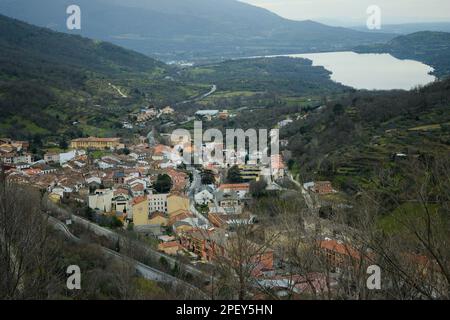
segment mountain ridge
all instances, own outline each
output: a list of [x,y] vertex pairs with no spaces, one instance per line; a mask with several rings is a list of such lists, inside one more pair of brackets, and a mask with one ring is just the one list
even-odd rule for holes
[[[31,139],[34,135],[43,136],[57,135],[72,138],[78,137],[83,134],[105,135],[113,128],[117,131],[122,127],[121,123],[131,110],[150,103],[166,105],[174,101],[184,100],[200,93],[195,86],[191,86],[180,83],[171,77],[175,73],[171,67],[142,54],[125,49],[109,43],[57,32],[0,15],[0,93],[0,136],[5,135],[17,138]],[[119,94],[116,88],[120,88],[125,95]]]
[[384,44],[376,44],[369,46],[360,46],[353,49],[357,52],[362,53],[388,53],[400,59],[411,59],[419,61],[431,66],[435,69],[434,74],[438,77],[442,78],[450,75],[450,33],[437,31],[421,31],[410,34],[399,36]]
[[304,21],[297,21],[285,19],[267,10],[234,0],[153,0],[149,3],[141,0],[129,1],[125,4],[115,0],[78,0],[82,13],[82,31],[69,32],[65,25],[66,14],[65,9],[71,2],[66,0],[42,0],[37,3],[21,0],[1,0],[0,5],[1,13],[41,26],[49,26],[61,32],[77,33],[89,37],[108,41],[167,61],[171,60],[239,57],[243,56],[284,53],[343,50],[358,45],[387,41],[394,36],[379,33],[374,34],[338,27],[332,27],[308,20]]

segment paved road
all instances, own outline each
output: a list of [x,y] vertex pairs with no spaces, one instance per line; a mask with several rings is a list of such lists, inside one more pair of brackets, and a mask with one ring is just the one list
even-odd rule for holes
[[[183,270],[192,275],[202,278],[205,277],[203,273],[197,269],[189,265],[183,264],[178,261],[170,256],[164,254],[155,250],[144,244],[138,241],[133,241],[133,245],[142,250],[149,256],[158,261],[162,258],[166,259],[173,268],[176,265],[181,266]],[[126,245],[130,240],[121,235],[120,235],[113,231],[106,228],[100,226],[94,223],[73,214],[72,217],[73,221],[82,225],[89,228],[96,234],[107,238],[114,241],[119,241],[119,244],[122,246]]]
[[199,101],[211,95],[217,91],[217,87],[214,83],[212,86],[210,91],[196,98],[191,99],[182,101],[175,104],[176,105],[180,105],[192,102]]
[[[103,236],[114,242],[118,241],[121,246],[127,245],[130,240],[123,236],[109,229],[100,226],[92,222],[73,214],[62,208],[54,204],[50,203],[50,206],[55,210],[61,213],[71,217],[74,222],[84,226],[99,236]],[[190,265],[184,264],[170,256],[164,254],[155,250],[139,241],[133,241],[133,245],[134,245],[141,250],[150,257],[156,261],[159,261],[162,257],[169,263],[172,268],[176,265],[180,266],[182,270],[198,278],[203,279],[209,276],[194,267]]]
[[210,223],[208,219],[203,215],[199,212],[197,210],[195,207],[195,197],[194,199],[195,194],[199,191],[202,185],[201,182],[201,176],[198,170],[193,167],[188,167],[188,170],[192,173],[193,179],[189,189],[188,194],[190,202],[190,210],[196,217],[202,221],[208,226],[210,226]]
[[211,95],[217,91],[217,86],[215,85],[213,85],[210,91],[207,93],[201,96],[197,99],[195,100],[201,100]]
[[[134,266],[139,275],[140,275],[146,279],[159,282],[168,283],[172,284],[174,286],[182,288],[187,289],[192,293],[199,297],[206,299],[208,299],[208,296],[196,287],[169,274],[163,272],[123,255],[110,249],[105,247],[101,247],[102,251],[106,254],[116,259],[129,263]],[[49,223],[57,230],[63,233],[66,237],[68,239],[73,242],[80,243],[81,239],[72,234],[65,224],[55,218],[50,216],[49,219]]]
[[111,84],[110,82],[109,84],[110,86],[117,91],[118,94],[123,98],[127,98],[127,96],[119,89],[121,88],[115,87],[117,86]]
[[81,241],[82,240],[72,234],[66,225],[57,219],[51,216],[48,217],[48,222],[51,224],[54,229],[61,232],[65,235],[67,239],[76,243],[80,243]]
[[192,173],[193,179],[192,184],[191,182],[189,190],[188,194],[189,196],[193,201],[195,195],[199,190],[201,187],[201,176],[199,172],[199,171],[192,167],[189,167],[188,170]]
[[288,172],[288,176],[293,183],[299,187],[300,187],[301,191],[302,194],[309,209],[316,213],[317,209],[314,205],[314,203],[312,199],[310,194],[304,189],[303,185],[296,180],[294,178],[292,174]]

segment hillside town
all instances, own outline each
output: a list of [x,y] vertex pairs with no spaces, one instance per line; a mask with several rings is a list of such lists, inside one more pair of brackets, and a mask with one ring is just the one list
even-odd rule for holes
[[[232,167],[206,159],[199,165],[186,165],[181,154],[195,148],[188,139],[179,138],[168,145],[149,143],[148,137],[137,137],[136,143],[126,145],[118,138],[105,138],[89,137],[71,140],[67,152],[47,152],[42,159],[35,161],[28,142],[1,138],[0,157],[4,173],[9,181],[39,188],[54,204],[73,203],[88,208],[94,222],[107,221],[112,225],[117,222],[124,230],[132,230],[142,236],[158,240],[157,250],[169,256],[185,256],[193,263],[216,263],[218,257],[231,257],[238,236],[237,227],[245,226],[257,228],[258,214],[251,206],[253,185],[263,181],[266,192],[285,192],[280,183],[289,177],[282,155],[273,155],[267,165],[260,164],[254,157],[248,157],[245,164]],[[311,279],[297,279],[294,287],[281,268],[283,259],[281,252],[277,252],[279,238],[269,244],[246,240],[248,248],[252,248],[259,253],[251,255],[252,269],[250,273],[261,285],[280,290],[280,295],[288,289],[300,294],[313,288],[305,283],[312,281],[315,290],[325,290],[325,275],[311,274]],[[309,200],[312,194],[323,195],[335,193],[330,182],[310,182],[303,186]],[[328,256],[333,255],[346,257],[348,253],[340,242],[324,237],[320,246]],[[210,144],[203,144],[201,152],[215,148]],[[342,261],[334,256],[331,261],[336,264]],[[237,171],[237,176],[230,175],[230,171]]]
[[[148,313],[153,303],[166,317],[231,318],[235,316],[268,316],[284,311],[291,315],[309,304],[315,312],[329,311],[334,318],[340,303],[333,303],[333,308],[317,308],[316,300],[344,301],[369,300],[450,300],[450,0],[342,1],[210,0],[95,0],[70,2],[63,0],[0,0],[0,301],[114,301],[115,308],[98,308],[104,318],[106,313],[129,315],[131,308],[116,308],[116,301],[151,301],[140,305]],[[11,304],[14,315],[25,309],[36,313],[39,303],[28,309]],[[72,307],[70,312],[93,313]]]
[[[215,272],[222,272],[221,278],[231,272],[238,283],[237,294],[226,297],[244,299],[327,297],[346,296],[354,291],[346,288],[360,284],[365,291],[366,269],[383,258],[356,240],[363,228],[352,228],[351,223],[340,221],[336,214],[352,214],[353,205],[346,194],[337,190],[331,181],[305,181],[288,168],[292,153],[287,139],[279,139],[277,130],[293,122],[290,118],[281,121],[268,133],[271,147],[252,148],[260,139],[252,141],[251,131],[234,130],[237,146],[229,145],[208,135],[216,130],[202,132],[200,142],[196,140],[198,128],[213,121],[222,121],[236,116],[236,111],[198,110],[190,117],[177,115],[170,106],[159,109],[149,106],[128,117],[133,121],[123,123],[123,127],[131,130],[133,137],[82,137],[73,139],[58,148],[52,148],[41,154],[34,154],[33,141],[19,141],[8,138],[0,138],[0,160],[3,176],[11,183],[34,187],[54,205],[71,213],[58,218],[69,227],[80,217],[98,226],[130,235],[142,242],[139,246],[157,253],[161,258],[152,267],[165,268],[161,261],[172,261],[172,266],[180,265],[205,281],[196,288],[214,297]],[[404,251],[406,263],[413,263],[427,277],[438,267],[424,255]],[[192,124],[194,140],[191,136],[192,130],[174,130],[172,134],[157,132],[152,126],[156,124]],[[401,153],[394,153],[391,161],[405,161],[408,157]],[[442,274],[438,274],[436,280],[439,286],[443,284]],[[119,251],[121,245],[109,243]],[[434,289],[429,295],[436,295],[439,289]],[[141,130],[135,131],[133,126],[139,126]],[[147,136],[138,134],[147,131]]]
[[[203,281],[195,287],[214,298],[214,274],[220,271],[223,278],[230,272],[238,283],[237,293],[226,298],[252,299],[326,297],[346,296],[352,292],[347,286],[363,285],[359,290],[365,290],[366,269],[382,258],[357,240],[362,228],[353,228],[349,222],[339,221],[338,213],[352,214],[353,205],[346,194],[337,190],[331,181],[308,181],[291,171],[288,163],[291,158],[290,141],[278,138],[279,129],[290,125],[293,121],[289,117],[275,124],[273,130],[263,130],[270,139],[270,146],[261,147],[261,135],[252,141],[252,131],[232,130],[238,146],[225,144],[221,131],[214,129],[203,131],[203,126],[215,121],[222,122],[237,115],[237,111],[198,110],[191,117],[178,115],[170,105],[160,109],[149,106],[129,115],[130,122],[123,122],[123,128],[132,131],[125,137],[79,137],[39,154],[34,153],[34,141],[19,141],[8,138],[0,138],[0,160],[3,176],[11,183],[34,187],[55,206],[71,214],[59,216],[60,222],[73,229],[74,219],[84,219],[95,225],[112,231],[127,234],[140,241],[139,247],[157,253],[161,258],[152,266],[163,270],[169,260],[174,268],[179,264]],[[424,276],[430,276],[437,267],[426,256],[405,251],[406,262],[416,264]],[[155,130],[154,125],[173,127],[177,123],[181,126],[189,122],[191,130],[181,129],[168,133]],[[405,153],[393,153],[391,161],[404,161],[408,159]],[[120,252],[120,242],[113,244],[109,238],[109,246]],[[437,274],[436,282],[443,285],[442,274]],[[432,290],[431,295],[436,295],[440,288]],[[197,140],[199,128],[201,140]],[[146,137],[140,134],[148,130]]]

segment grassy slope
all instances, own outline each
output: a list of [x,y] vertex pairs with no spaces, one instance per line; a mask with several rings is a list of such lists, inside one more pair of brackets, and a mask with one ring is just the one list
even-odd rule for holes
[[291,149],[302,173],[310,179],[331,179],[341,187],[349,190],[353,188],[368,187],[377,182],[377,170],[390,168],[395,171],[397,167],[402,166],[401,161],[392,161],[391,156],[395,153],[404,153],[410,156],[429,155],[439,156],[450,152],[450,79],[429,86],[417,91],[405,92],[356,93],[329,104],[327,108],[315,112],[306,120],[297,121],[282,131],[282,136],[289,138]]
[[[280,101],[276,106],[260,107],[255,102],[252,108],[237,112],[237,116],[226,121],[212,121],[208,126],[221,128],[234,127],[246,129],[251,128],[274,128],[279,120],[290,118],[296,121],[281,130],[281,138],[289,140],[288,149],[294,154],[290,165],[294,172],[302,174],[302,180],[332,180],[338,189],[350,192],[363,187],[370,187],[378,182],[377,172],[382,169],[395,169],[402,166],[402,161],[392,161],[392,155],[396,153],[404,153],[413,158],[422,155],[430,155],[438,156],[450,152],[450,80],[445,80],[415,91],[367,92],[352,91],[332,94],[333,100],[328,96],[328,102],[324,102],[324,97],[294,98],[283,96],[275,99]],[[325,104],[324,108],[317,107]]]

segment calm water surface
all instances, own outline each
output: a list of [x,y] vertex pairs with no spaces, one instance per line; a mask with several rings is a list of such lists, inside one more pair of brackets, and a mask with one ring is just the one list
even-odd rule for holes
[[389,54],[360,54],[353,52],[332,52],[328,53],[296,54],[280,55],[297,58],[305,58],[313,61],[313,66],[322,66],[332,72],[331,79],[342,84],[358,89],[380,90],[403,89],[408,90],[420,85],[425,85],[436,80],[434,76],[430,74],[434,69],[427,65],[417,61],[411,60],[401,60],[396,58]]

